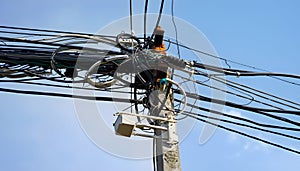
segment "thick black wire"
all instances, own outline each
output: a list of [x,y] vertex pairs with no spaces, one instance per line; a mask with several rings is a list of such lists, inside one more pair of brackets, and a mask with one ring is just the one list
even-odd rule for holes
[[[269,72],[269,71],[255,67],[230,60],[214,55],[198,50],[179,44],[176,40],[176,44],[175,42],[169,42],[175,44],[178,46],[180,46],[206,55],[220,59],[226,61],[250,68],[252,68],[258,70],[265,71]],[[13,29],[22,30],[33,31],[46,32],[55,33],[74,34],[90,35],[90,36],[94,34],[80,33],[72,32],[60,31],[50,30],[40,29],[36,29],[20,27],[1,26],[0,27],[0,28]],[[297,85],[300,85],[300,84],[295,83],[290,81],[284,80],[273,76],[277,76],[276,74],[274,75],[268,75],[272,77],[280,80],[283,81]],[[159,23],[161,17],[161,13],[163,8],[163,0],[162,1],[160,11],[160,15],[159,15],[157,23]],[[115,36],[110,36],[100,35],[98,36],[107,37],[111,37],[115,38]],[[32,33],[19,33],[22,34],[30,34]],[[44,35],[42,34],[32,34],[34,35]],[[13,33],[17,33],[18,35],[18,31]],[[172,0],[172,4],[173,4],[173,0]],[[7,31],[3,31],[1,32],[5,32]],[[133,0],[129,0],[131,1]],[[49,36],[51,36],[50,34]],[[249,75],[248,73],[247,75]],[[281,74],[280,76],[282,76]],[[297,78],[299,78],[298,76]]]
[[164,0],[161,0],[160,8],[159,12],[159,16],[158,16],[156,24],[153,32],[151,36],[151,40],[153,40],[154,36],[154,32],[155,30],[159,25],[161,18],[163,10],[164,4]]
[[132,20],[133,15],[132,17],[133,13],[132,4],[132,0],[130,0],[130,33],[132,36],[133,32],[133,20],[132,22],[133,18]]
[[293,153],[300,154],[300,151],[295,150],[272,142],[259,138],[255,136],[250,135],[236,130],[223,126],[212,122],[210,122],[206,120],[199,118],[196,117],[192,115],[187,115],[190,117],[200,121],[204,123],[208,123],[209,124],[220,128],[237,134],[253,139],[270,145],[277,147],[282,149]]
[[143,102],[135,100],[129,99],[116,98],[106,97],[101,97],[85,96],[68,94],[58,93],[43,92],[31,91],[23,90],[19,90],[4,88],[0,88],[1,93],[2,92],[11,93],[21,94],[34,95],[43,96],[60,97],[76,99],[89,100],[100,101],[115,102],[132,103],[141,103]]
[[7,48],[12,49],[10,50],[16,49],[18,50],[19,48],[32,49],[42,49],[55,50],[55,48],[48,47],[38,46],[33,46],[19,45],[0,45],[1,49],[1,50]]
[[[214,66],[209,65],[205,65],[201,64],[199,66],[199,63],[195,63],[195,65],[193,66],[198,67],[204,69],[213,71],[218,72],[223,74],[221,75],[238,76],[236,77],[245,76],[270,76],[283,77],[287,77],[291,78],[300,79],[300,75],[288,74],[283,73],[265,72],[255,72],[242,70],[238,70],[222,68]],[[217,74],[210,74],[211,76],[215,76]]]
[[147,32],[147,16],[148,4],[148,0],[145,0],[144,15],[144,42],[146,42],[147,38],[146,36]]
[[[131,94],[129,93],[131,92],[119,91],[110,91],[113,89],[108,88],[104,89],[92,88],[79,87],[69,86],[53,84],[42,83],[34,82],[28,82],[27,80],[23,81],[16,81],[4,80],[0,80],[0,83],[4,82],[9,83],[18,83],[26,85],[26,84],[29,85],[33,85],[49,87],[61,88],[72,89],[73,89],[90,90],[102,92],[119,93]],[[138,92],[137,94],[139,94]]]
[[[239,77],[240,76],[271,76],[284,77],[288,77],[293,78],[300,79],[300,77],[299,75],[289,74],[280,73],[268,72],[256,72],[244,70],[232,69],[223,68],[210,65],[202,64],[195,61],[194,60],[194,65],[192,66],[200,68],[217,72],[221,73],[224,75],[231,75]],[[213,73],[212,75],[214,75]]]

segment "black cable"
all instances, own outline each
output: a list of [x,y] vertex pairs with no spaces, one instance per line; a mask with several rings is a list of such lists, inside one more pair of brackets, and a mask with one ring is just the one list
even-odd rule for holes
[[147,16],[148,4],[148,0],[145,0],[144,15],[144,43],[146,43],[147,37],[146,38],[147,30]]
[[[211,76],[213,77],[208,77],[214,80],[229,86],[246,92],[249,93],[253,94],[259,97],[276,103],[290,107],[295,109],[300,110],[300,108],[293,106],[290,105],[273,99],[266,97],[267,96],[278,99],[279,100],[284,101],[291,104],[295,105],[300,106],[300,104],[292,101],[290,100],[285,99],[281,97],[276,96],[269,93],[264,92],[254,88],[241,84],[228,80],[226,80],[222,78],[218,77],[215,77]],[[257,93],[253,93],[256,92],[258,92]],[[263,94],[263,95],[260,95],[261,94]],[[250,90],[247,90],[248,89]],[[253,91],[255,92],[252,92]]]
[[[188,79],[177,74],[174,74],[174,75],[188,80],[197,84],[205,86],[209,88],[210,88],[227,93],[231,95],[245,99],[249,100],[251,101],[247,104],[250,104],[251,102],[255,102],[271,107],[282,110],[283,109],[276,106],[270,104],[257,100],[253,97],[250,95],[249,94],[250,98],[233,92],[213,86],[209,85],[206,84],[197,80],[189,79]],[[245,93],[241,91],[237,90],[234,91],[237,91],[241,93],[244,93],[244,94],[249,95]]]
[[[270,124],[266,124],[258,122],[245,118],[228,114],[211,109],[206,108],[194,105],[194,104],[187,103],[187,107],[188,106],[195,109],[209,113],[212,113],[221,116],[225,116],[225,117],[241,121],[256,125],[262,127],[275,129],[279,129],[283,130],[292,131],[300,132],[300,128],[287,127],[283,126],[274,125]],[[177,99],[173,99],[175,100],[174,101],[179,102],[181,101]]]
[[[73,32],[61,31],[45,29],[37,29],[22,27],[5,26],[1,25],[3,26],[0,26],[0,28],[16,30],[30,31],[43,32],[51,33],[68,34],[77,34],[91,36],[97,36],[106,37],[115,38],[115,36],[103,35],[91,34],[87,33]],[[56,35],[41,34],[29,33],[25,33],[23,34],[31,35],[35,35],[50,36],[54,36]],[[17,32],[13,32],[17,34],[19,33]]]
[[72,49],[83,49],[83,48],[87,50],[99,51],[98,49],[87,47],[83,47],[71,45],[55,43],[48,42],[44,42],[31,40],[21,39],[5,37],[0,37],[0,40],[7,40],[5,41],[24,43],[37,44],[50,46],[57,47],[64,47]]
[[133,13],[132,9],[133,11],[132,6],[132,0],[130,0],[130,35],[134,34],[132,33],[133,31],[133,22],[132,19],[133,21],[132,17]]
[[220,125],[216,124],[200,118],[194,117],[196,116],[189,115],[189,117],[193,118],[200,121],[204,123],[208,123],[209,124],[220,128],[231,132],[236,133],[243,136],[259,141],[264,143],[267,144],[277,147],[282,149],[293,153],[300,154],[300,151],[295,150],[278,144],[262,139],[255,136],[250,135],[233,129]]
[[85,96],[69,94],[58,93],[42,92],[33,91],[19,90],[3,88],[0,88],[1,93],[2,92],[11,93],[21,94],[34,95],[43,96],[60,97],[76,99],[89,100],[100,101],[115,102],[132,103],[143,103],[140,101],[138,101],[131,99],[114,98],[108,97],[101,97]]
[[6,80],[0,80],[0,83],[4,82],[9,83],[18,83],[22,84],[33,85],[49,87],[61,88],[72,89],[89,90],[97,91],[102,92],[119,93],[123,93],[130,94],[130,92],[120,91],[110,91],[113,89],[108,88],[104,89],[92,88],[79,87],[69,86],[53,84],[42,83],[34,82],[28,82],[28,80],[23,81],[23,80],[14,81]]
[[160,8],[159,12],[159,16],[158,16],[156,24],[153,32],[151,36],[150,40],[153,40],[154,36],[154,32],[155,30],[159,25],[161,18],[163,10],[164,4],[164,0],[161,0]]
[[1,50],[7,48],[9,48],[13,50],[13,49],[17,49],[18,50],[19,48],[32,49],[42,49],[55,50],[55,48],[48,47],[38,46],[33,46],[19,45],[0,45],[1,49]]
[[183,115],[187,115],[187,116],[191,115],[202,118],[209,119],[222,122],[225,123],[227,123],[240,126],[243,127],[245,127],[260,131],[276,135],[278,135],[283,137],[292,139],[296,140],[300,140],[300,137],[298,137],[294,136],[279,132],[269,130],[260,128],[258,127],[253,126],[241,123],[228,120],[204,115],[200,114],[198,114],[191,112],[184,112]]
[[[228,106],[234,108],[241,109],[243,110],[252,112],[266,116],[271,118],[285,122],[293,125],[300,126],[300,123],[289,119],[284,117],[279,116],[267,113],[266,114],[267,109],[263,109],[259,108],[245,106],[230,102],[216,99],[214,99],[203,96],[197,94],[191,93],[186,92],[187,97],[193,98],[196,99],[207,102],[223,105]],[[283,111],[284,112],[289,112],[294,114],[299,115],[300,111]],[[280,110],[279,110],[275,112],[283,112]],[[174,93],[179,93],[175,91],[174,91]]]
[[[281,73],[267,72],[256,72],[243,70],[231,69],[222,68],[214,66],[202,64],[198,63],[194,61],[194,67],[198,67],[204,69],[218,72],[222,73],[224,75],[228,75],[240,77],[241,76],[271,76],[284,77],[288,77],[298,79],[300,79],[300,75],[288,74]],[[215,74],[210,74],[211,76],[215,76]]]
[[[228,63],[229,62],[242,66],[266,72],[270,72],[270,71],[263,69],[255,67],[250,65],[242,64],[242,63],[231,60],[215,55],[196,49],[186,46],[187,45],[178,44],[175,42],[170,41],[171,44],[177,44],[179,46],[189,50],[203,54],[208,56],[222,60],[229,66]],[[300,86],[300,84],[290,81],[284,79],[278,78],[274,76],[270,76],[273,78],[287,83],[295,85]]]
[[156,24],[156,27],[154,28],[157,28],[160,22],[162,13],[163,11],[164,4],[164,0],[161,0],[161,2],[159,14]]

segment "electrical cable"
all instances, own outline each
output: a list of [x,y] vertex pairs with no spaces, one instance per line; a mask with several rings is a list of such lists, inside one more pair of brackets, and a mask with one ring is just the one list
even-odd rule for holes
[[[300,132],[300,128],[287,127],[283,126],[268,124],[262,123],[255,121],[242,117],[236,116],[222,112],[217,111],[212,109],[205,108],[203,107],[197,106],[194,104],[187,103],[187,106],[191,107],[195,109],[209,113],[211,113],[233,119],[245,122],[262,127],[275,129],[279,129],[283,130],[290,131]],[[173,99],[175,100],[174,101],[179,102],[181,101],[177,99]],[[185,111],[185,112],[192,113],[192,112]]]
[[243,127],[245,127],[260,131],[272,134],[281,136],[287,138],[293,139],[296,140],[300,140],[300,137],[298,137],[283,133],[269,130],[260,128],[258,127],[253,126],[241,123],[232,121],[226,119],[222,119],[210,116],[202,115],[203,114],[198,114],[190,112],[184,112],[183,115],[191,115],[202,118],[209,119],[217,121],[220,121],[224,123],[227,123],[240,126]]
[[[59,31],[55,30],[40,29],[36,29],[23,27],[19,27],[5,26],[1,25],[0,28],[16,30],[30,31],[41,32],[53,33],[66,34],[76,34],[92,36],[97,36],[106,37],[115,38],[115,36],[102,35],[92,34],[76,32]],[[41,34],[41,36],[52,36],[54,35]],[[24,33],[24,34],[35,35],[37,34]],[[17,33],[16,31],[15,33]]]
[[[253,101],[267,106],[282,110],[283,109],[278,107],[264,102],[254,99],[255,98],[249,95],[250,97],[250,98],[233,92],[228,91],[224,89],[219,88],[211,85],[204,84],[204,83],[197,80],[189,79],[187,80],[193,82],[194,82],[194,83],[205,86],[209,88],[224,92],[225,93],[227,93],[231,95],[245,99],[250,100],[250,102],[248,104]],[[174,75],[182,78],[187,79],[187,78],[180,76],[182,75],[175,74]],[[244,93],[242,92],[240,91],[240,93]],[[235,90],[238,91],[240,90]]]
[[[203,54],[204,55],[205,55],[222,60],[230,67],[228,64],[228,62],[249,68],[251,68],[257,70],[268,72],[270,72],[270,71],[256,67],[250,65],[242,64],[242,63],[231,60],[215,55],[196,49],[180,44],[177,44],[176,42],[168,41],[172,44],[174,44],[186,49]],[[270,76],[273,78],[287,83],[295,85],[300,86],[300,84],[290,81],[284,79],[278,78],[274,76]]]
[[130,94],[130,92],[122,91],[111,91],[114,90],[109,88],[101,89],[90,88],[80,87],[68,86],[51,84],[35,82],[27,82],[29,81],[39,80],[37,79],[26,79],[24,80],[19,80],[15,81],[7,80],[0,80],[0,83],[4,83],[2,82],[9,83],[18,83],[26,85],[33,85],[49,87],[61,88],[72,89],[89,90],[102,92],[106,92],[110,91],[110,93],[117,93]]
[[131,103],[142,103],[141,101],[137,101],[132,99],[115,98],[107,97],[101,97],[85,96],[70,94],[57,93],[43,92],[32,91],[22,90],[9,89],[5,88],[0,88],[1,93],[2,92],[11,93],[21,94],[34,95],[43,96],[60,97],[76,99],[88,100],[101,101],[114,102]]
[[148,0],[145,0],[144,15],[144,43],[146,43],[147,37],[146,38],[147,30],[147,16],[148,4]]
[[132,16],[133,18],[132,14],[133,16],[132,2],[132,0],[130,0],[130,35],[133,35],[133,21]]
[[208,123],[209,124],[220,128],[228,131],[231,132],[247,137],[264,143],[269,145],[274,146],[279,148],[293,153],[300,154],[300,151],[295,150],[284,146],[282,145],[271,142],[258,137],[247,134],[240,131],[235,130],[221,125],[216,124],[212,122],[199,118],[196,117],[191,115],[187,115],[190,117],[200,121],[204,123]]
[[[245,106],[230,102],[221,100],[215,99],[210,98],[196,94],[186,92],[186,96],[192,98],[211,103],[213,103],[228,106],[234,108],[241,109],[247,111],[248,111],[266,116],[270,118],[282,121],[293,125],[300,126],[300,122],[297,122],[284,117],[278,116],[265,112],[270,110],[266,109],[251,107]],[[275,111],[271,110],[274,112],[279,112],[277,113],[283,112],[287,112],[292,113],[296,115],[299,115],[300,111],[280,111],[282,110]]]
[[[231,69],[222,68],[210,65],[209,65],[198,63],[195,61],[192,63],[194,64],[193,67],[197,67],[200,68],[217,72],[222,73],[221,76],[224,75],[235,76],[239,77],[244,76],[270,76],[283,77],[287,77],[291,78],[300,79],[300,75],[288,74],[281,73],[267,72],[256,72],[243,70]],[[208,74],[208,76],[218,76],[218,74]],[[197,73],[197,70],[194,71]]]
[[[229,86],[240,90],[245,91],[245,92],[254,94],[254,95],[267,100],[283,105],[299,110],[300,110],[300,108],[293,106],[290,105],[273,99],[266,97],[267,96],[283,101],[284,101],[291,104],[295,105],[300,106],[300,104],[292,101],[290,100],[285,99],[281,97],[276,96],[269,93],[264,92],[254,88],[241,84],[228,80],[226,80],[222,78],[218,77],[212,77],[208,77],[214,80]],[[257,93],[253,93],[256,92],[258,92]],[[253,91],[255,92],[250,92]],[[261,94],[263,94],[263,95],[260,95]],[[241,88],[242,87],[244,88]]]
[[180,52],[180,48],[178,44],[179,44],[178,39],[178,32],[177,27],[175,22],[174,13],[174,0],[172,0],[171,3],[171,8],[172,22],[174,27],[175,33],[175,37],[177,50],[178,58],[180,59],[181,57]]
[[154,36],[154,32],[155,30],[159,25],[161,18],[163,10],[164,4],[164,0],[161,0],[160,8],[159,13],[155,27],[150,39],[151,40],[153,40]]

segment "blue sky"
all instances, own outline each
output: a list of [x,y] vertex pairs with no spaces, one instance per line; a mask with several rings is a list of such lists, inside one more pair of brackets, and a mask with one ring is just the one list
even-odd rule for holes
[[[73,101],[69,99],[64,99],[0,93],[1,110],[0,115],[0,170],[20,170],[29,171],[42,170],[49,171],[55,170],[60,171],[75,170],[152,170],[152,160],[131,160],[115,157],[101,150],[91,142],[81,129],[74,110]],[[203,32],[214,46],[219,55],[247,64],[273,71],[299,74],[300,52],[300,29],[299,10],[300,2],[295,0],[261,1],[257,0],[247,1],[230,0],[224,1],[210,1],[206,0],[194,1],[188,0],[184,1],[175,0],[175,15],[191,23]],[[250,171],[255,170],[259,171],[268,170],[279,171],[284,170],[295,171],[300,169],[300,156],[272,147],[220,130],[204,145],[199,145],[198,140],[202,124],[197,124],[192,132],[180,145],[181,160],[183,170],[195,171],[202,170],[226,170],[235,171],[239,170]],[[0,9],[0,24],[15,26],[52,29],[93,33],[107,24],[122,17],[129,16],[128,0],[95,1],[91,0],[84,1],[54,0],[45,2],[34,0],[23,1],[19,0],[2,0]],[[280,82],[259,79],[251,83],[256,87],[299,102],[300,88]],[[141,13],[143,8],[143,1],[134,0],[134,13]],[[158,12],[158,1],[150,1],[150,12]],[[165,13],[170,14],[170,0],[166,0]],[[299,148],[299,142],[291,145]]]

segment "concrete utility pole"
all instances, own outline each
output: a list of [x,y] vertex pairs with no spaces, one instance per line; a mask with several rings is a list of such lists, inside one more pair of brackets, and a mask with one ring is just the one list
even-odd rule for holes
[[[165,127],[167,131],[156,129],[155,132],[155,139],[153,144],[155,149],[155,155],[154,153],[155,162],[154,166],[156,171],[181,171],[180,157],[179,152],[179,142],[178,138],[176,122],[170,122],[175,120],[174,110],[174,106],[173,93],[171,87],[165,85],[166,82],[162,84],[162,80],[166,78],[170,78],[172,73],[168,67],[160,67],[158,63],[157,69],[153,74],[157,83],[157,85],[152,93],[152,98],[154,102],[157,106],[150,111],[153,116],[157,116],[169,119],[170,121],[168,122],[164,121],[156,121],[155,125]],[[157,27],[155,31],[154,45],[154,49],[158,51],[158,53],[165,53],[165,48],[163,44],[163,38],[164,32],[161,27]]]
[[[129,137],[134,134],[135,135],[154,138],[153,146],[154,150],[153,149],[154,167],[155,171],[181,171],[180,159],[179,152],[179,143],[176,124],[175,117],[174,106],[174,102],[172,88],[172,84],[176,84],[171,80],[171,76],[173,72],[165,63],[159,60],[153,59],[157,62],[152,63],[153,67],[148,69],[147,72],[150,72],[151,78],[145,76],[145,79],[150,79],[154,84],[153,89],[152,89],[148,98],[150,107],[149,111],[151,116],[143,116],[136,114],[123,112],[119,112],[115,115],[119,117],[114,124],[117,136],[118,135]],[[164,32],[161,27],[157,27],[155,31],[154,43],[150,45],[154,52],[155,53],[161,54],[161,57],[166,57],[165,47],[163,43],[163,38]],[[140,125],[133,120],[132,117],[143,117],[149,119],[149,125],[146,126],[147,128],[154,129],[154,136],[147,135],[134,133],[136,128],[142,129],[145,125]],[[142,76],[146,73],[141,73]]]

